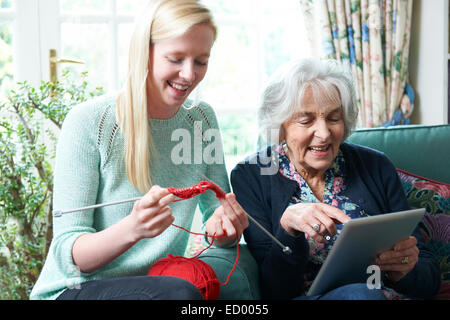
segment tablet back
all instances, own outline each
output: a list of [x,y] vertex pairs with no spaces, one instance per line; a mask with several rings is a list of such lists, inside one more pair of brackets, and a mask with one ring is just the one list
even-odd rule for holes
[[309,296],[322,294],[340,286],[351,283],[366,283],[371,274],[367,274],[367,267],[373,264],[374,257],[379,253],[392,248],[394,244],[409,237],[412,233],[424,214],[426,209],[417,209],[366,217],[350,220],[343,226],[342,230],[315,279],[307,294]]

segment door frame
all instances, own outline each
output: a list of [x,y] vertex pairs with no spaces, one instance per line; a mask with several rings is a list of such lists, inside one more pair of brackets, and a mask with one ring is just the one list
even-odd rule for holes
[[13,27],[14,28],[13,49],[14,81],[19,82],[26,81],[34,86],[39,86],[42,80],[49,79],[49,48],[59,48],[59,21],[58,17],[59,11],[59,0],[15,0],[13,9],[15,16]]

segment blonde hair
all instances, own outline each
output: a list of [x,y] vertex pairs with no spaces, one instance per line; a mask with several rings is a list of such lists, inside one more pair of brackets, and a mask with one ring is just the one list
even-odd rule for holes
[[150,167],[153,144],[149,126],[147,107],[147,79],[150,69],[149,63],[150,48],[151,44],[161,40],[173,38],[180,36],[196,25],[203,23],[210,24],[214,31],[214,40],[216,36],[217,30],[210,11],[196,0],[150,0],[136,21],[135,28],[130,43],[128,72],[125,84],[117,99],[116,115],[122,132],[125,138],[126,155],[125,156],[127,176],[132,185],[142,193],[146,193],[152,185]]

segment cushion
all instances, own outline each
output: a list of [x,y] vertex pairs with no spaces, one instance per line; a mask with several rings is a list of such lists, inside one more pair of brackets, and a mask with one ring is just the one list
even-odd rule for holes
[[432,215],[438,214],[442,214],[450,215],[450,184],[444,183],[421,177],[400,169],[396,169],[399,176],[409,204],[411,207],[418,208],[426,208],[426,212]]
[[[384,152],[390,159],[396,167],[422,176],[450,184],[450,170],[447,169],[450,162],[450,125],[402,125],[386,128],[356,129],[347,140],[349,142],[362,145]],[[435,150],[439,150],[438,154]]]
[[426,208],[426,213],[419,225],[421,231],[428,246],[434,253],[440,265],[441,271],[441,288],[435,299],[450,299],[450,197],[450,184],[447,184],[422,177],[397,168],[397,172],[399,176],[410,207],[415,208]]

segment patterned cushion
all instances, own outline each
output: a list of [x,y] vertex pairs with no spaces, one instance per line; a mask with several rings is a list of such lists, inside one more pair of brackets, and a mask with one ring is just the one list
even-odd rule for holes
[[203,236],[198,234],[191,234],[190,237],[187,248],[186,248],[184,256],[190,258],[196,256],[201,253],[202,250],[206,248],[206,246],[203,242]]
[[422,207],[426,209],[426,213],[420,224],[421,231],[428,245],[433,251],[439,262],[441,270],[441,288],[435,299],[450,299],[450,203],[450,185],[421,177],[410,173],[400,169],[397,169],[404,190],[408,200],[409,205],[413,208],[417,208]]

